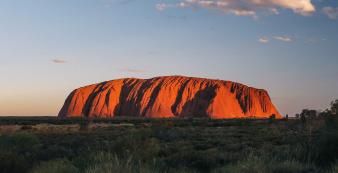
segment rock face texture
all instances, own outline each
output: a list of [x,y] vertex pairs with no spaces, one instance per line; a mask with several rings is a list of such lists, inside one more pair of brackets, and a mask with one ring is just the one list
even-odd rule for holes
[[267,118],[274,114],[277,118],[281,118],[281,116],[271,101],[267,91],[261,89],[257,89],[229,81],[217,80],[179,76],[167,76],[165,77],[158,77],[150,79],[144,79],[128,78],[109,81],[83,87],[75,90],[69,95],[60,111],[58,116],[62,118],[71,117],[78,117],[82,116],[91,117],[137,116],[142,117],[160,118],[173,117],[208,117],[217,119],[230,118]]

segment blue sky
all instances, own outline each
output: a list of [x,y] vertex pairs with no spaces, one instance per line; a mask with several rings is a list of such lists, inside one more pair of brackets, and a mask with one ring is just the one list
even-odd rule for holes
[[0,78],[1,82],[0,99],[0,115],[56,115],[67,95],[74,89],[81,86],[102,81],[125,77],[135,77],[146,78],[165,75],[183,75],[231,80],[251,86],[268,90],[273,101],[282,113],[294,114],[304,108],[325,109],[332,99],[338,98],[338,2],[334,0],[305,0],[300,4],[295,0],[244,0],[240,1],[220,0],[72,0],[0,0]]

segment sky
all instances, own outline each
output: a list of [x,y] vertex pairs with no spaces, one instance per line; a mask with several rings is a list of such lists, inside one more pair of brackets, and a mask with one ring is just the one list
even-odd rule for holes
[[163,0],[0,0],[0,116],[50,116],[57,115],[67,96],[73,89],[90,84],[113,79],[128,77],[148,78],[167,75],[182,75],[236,81],[253,87],[267,89],[273,102],[281,113],[292,115],[305,108],[318,109],[325,109],[333,99],[338,98],[338,1],[334,0]]

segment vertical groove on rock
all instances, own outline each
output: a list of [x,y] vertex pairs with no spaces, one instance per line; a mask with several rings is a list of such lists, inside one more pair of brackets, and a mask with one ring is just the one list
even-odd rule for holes
[[174,103],[171,107],[171,109],[174,115],[177,115],[175,116],[179,115],[179,113],[177,109],[178,109],[178,106],[182,100],[183,91],[184,91],[187,85],[190,81],[190,79],[189,79],[185,81],[179,88],[176,99]]
[[141,115],[146,117],[148,113],[148,112],[151,108],[155,102],[161,89],[162,84],[160,80],[159,82],[157,82],[153,88],[148,102],[144,110],[143,111],[142,113],[141,111]]
[[[96,96],[96,95],[100,93],[100,89],[101,91],[104,84],[105,86],[106,82],[103,82],[96,86],[92,93],[90,94],[85,103],[82,111],[83,115],[84,116],[88,117],[89,115],[90,109],[93,108],[93,104],[92,106],[93,100]],[[96,106],[98,105],[94,106],[94,109]]]

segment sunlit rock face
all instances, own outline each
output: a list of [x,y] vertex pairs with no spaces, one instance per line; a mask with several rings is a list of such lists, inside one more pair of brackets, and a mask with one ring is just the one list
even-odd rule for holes
[[237,118],[267,118],[274,114],[277,118],[281,118],[281,116],[271,101],[267,91],[246,86],[245,85],[228,81],[178,76],[167,76],[165,77],[158,77],[150,79],[141,79],[131,78],[119,79],[86,86],[75,90],[69,95],[60,111],[58,116],[62,118],[71,117],[79,117],[83,116],[90,117],[104,117],[125,116],[148,117],[152,118],[187,117],[208,117],[216,119]]

